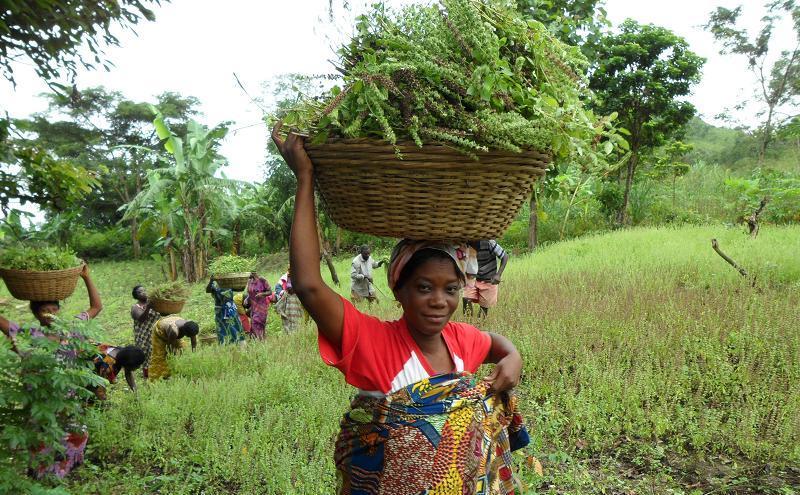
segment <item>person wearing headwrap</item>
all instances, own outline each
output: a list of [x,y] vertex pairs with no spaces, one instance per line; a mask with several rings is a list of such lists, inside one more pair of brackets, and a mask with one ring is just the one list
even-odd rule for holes
[[[506,393],[519,383],[522,365],[520,353],[506,337],[481,331],[469,324],[449,321],[459,305],[464,278],[458,246],[422,241],[403,240],[394,248],[387,272],[389,286],[404,312],[400,320],[384,321],[359,311],[324,282],[319,269],[320,250],[314,199],[314,167],[303,146],[303,137],[293,133],[282,138],[279,123],[273,130],[273,140],[298,180],[290,239],[291,280],[296,294],[317,325],[319,353],[325,363],[342,371],[346,382],[359,389],[350,413],[345,414],[336,444],[336,462],[340,494],[426,493],[513,493],[508,451],[525,444],[521,419],[514,415],[514,401]],[[496,365],[487,377],[480,381],[473,376],[484,362]],[[384,414],[391,404],[407,409],[407,414]]]
[[[497,304],[498,296],[498,286],[509,259],[509,255],[494,239],[473,241],[467,244],[469,265],[466,270],[467,282],[463,292],[463,313],[473,315],[472,302],[477,303],[480,308],[480,314],[484,319],[488,314],[489,309]],[[497,259],[502,260],[498,269]]]

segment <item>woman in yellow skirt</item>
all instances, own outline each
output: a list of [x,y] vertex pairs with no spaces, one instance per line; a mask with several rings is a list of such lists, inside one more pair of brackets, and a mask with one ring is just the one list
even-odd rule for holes
[[168,352],[174,354],[180,351],[183,347],[182,337],[190,337],[192,351],[196,348],[196,337],[200,329],[196,322],[184,319],[177,315],[169,315],[158,320],[153,328],[152,335],[152,346],[151,365],[149,369],[149,379],[156,380],[170,377],[170,371],[167,359]]

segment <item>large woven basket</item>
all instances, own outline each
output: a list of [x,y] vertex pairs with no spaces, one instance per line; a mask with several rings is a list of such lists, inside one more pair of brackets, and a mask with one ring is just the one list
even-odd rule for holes
[[153,309],[157,312],[163,315],[167,315],[180,313],[184,306],[186,301],[175,301],[153,298],[151,298],[150,301]]
[[74,292],[82,267],[78,266],[73,268],[51,271],[39,271],[8,269],[0,269],[0,275],[4,280],[7,287],[12,296],[20,300],[37,301],[60,301],[67,298]]
[[500,237],[516,216],[523,203],[529,199],[535,180],[543,176],[551,160],[549,155],[536,151],[517,153],[498,151],[478,154],[478,162],[455,149],[442,145],[427,145],[420,148],[413,143],[398,143],[403,159],[398,159],[393,146],[381,141],[365,139],[333,139],[321,144],[306,144],[306,150],[314,165],[316,184],[327,213],[336,224],[345,229],[386,237],[445,240],[474,240]]
[[243,290],[247,285],[250,274],[249,272],[243,272],[239,273],[230,273],[214,275],[216,281],[220,288],[236,290]]

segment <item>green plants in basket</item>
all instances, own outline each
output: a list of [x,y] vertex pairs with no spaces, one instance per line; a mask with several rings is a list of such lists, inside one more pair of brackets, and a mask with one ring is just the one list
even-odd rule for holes
[[150,291],[150,298],[155,300],[170,301],[186,301],[190,294],[189,288],[185,283],[178,281],[171,282],[166,282],[158,285]]
[[236,255],[225,255],[217,258],[209,264],[209,270],[214,276],[218,275],[234,273],[241,273],[250,272],[255,270],[256,260],[252,258],[235,256]]
[[16,246],[4,246],[0,251],[0,268],[5,269],[40,271],[46,271],[63,270],[79,266],[82,263],[71,249],[49,246],[32,247],[30,246],[14,245]]
[[618,147],[628,146],[612,125],[615,116],[599,117],[584,105],[593,97],[587,86],[586,73],[588,62],[577,47],[567,45],[554,38],[543,24],[524,17],[502,0],[441,0],[438,5],[425,6],[413,5],[394,12],[377,3],[369,13],[358,18],[355,34],[351,41],[340,49],[336,69],[342,76],[342,82],[320,98],[303,98],[292,108],[278,117],[289,127],[308,134],[315,145],[333,138],[377,138],[396,145],[399,141],[412,141],[421,147],[426,143],[444,143],[472,156],[481,151],[498,150],[517,152],[528,149],[546,151],[561,157],[569,156],[598,161]]

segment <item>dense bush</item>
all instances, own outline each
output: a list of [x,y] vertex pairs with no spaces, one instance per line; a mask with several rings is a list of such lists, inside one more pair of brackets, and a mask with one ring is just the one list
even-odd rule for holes
[[[569,207],[569,200],[563,199],[548,199],[540,198],[538,217],[538,244],[544,245],[610,229],[612,224],[603,212],[601,203],[595,199],[589,199],[578,206]],[[529,219],[530,205],[526,203],[518,215],[498,242],[505,248],[519,251],[527,249],[529,226]],[[566,224],[563,220],[569,208],[570,212]]]
[[53,480],[35,481],[27,476],[27,466],[51,465],[56,454],[62,450],[60,443],[65,434],[65,424],[78,420],[86,413],[85,401],[93,395],[87,387],[108,384],[105,380],[96,376],[89,360],[71,358],[71,356],[93,356],[94,347],[81,336],[93,337],[98,335],[98,329],[93,322],[71,319],[67,321],[56,320],[47,332],[58,337],[54,340],[42,337],[32,337],[25,328],[14,339],[0,338],[0,421],[3,427],[0,437],[0,493],[34,493],[45,494],[66,493],[60,490],[48,488]]
[[769,203],[763,214],[764,220],[776,223],[800,222],[800,173],[785,172],[758,168],[748,177],[730,177],[725,180],[725,197],[729,200],[731,221],[740,221],[743,217],[748,216],[756,209],[762,198],[769,198]]
[[119,227],[116,227],[103,230],[97,230],[79,229],[79,231],[71,236],[71,242],[79,256],[86,259],[121,259],[132,256],[131,237],[130,232],[127,228]]

